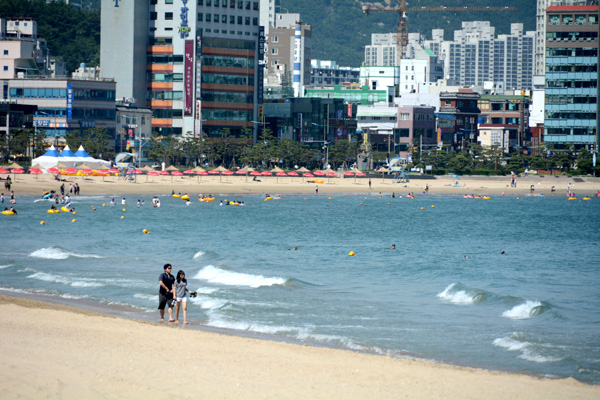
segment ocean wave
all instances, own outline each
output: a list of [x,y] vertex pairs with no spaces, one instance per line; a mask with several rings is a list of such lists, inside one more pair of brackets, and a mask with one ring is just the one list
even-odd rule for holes
[[158,299],[158,298],[157,294],[152,295],[144,293],[137,293],[132,296],[135,298],[150,301],[157,301]]
[[193,259],[198,259],[204,256],[207,253],[204,251],[198,251],[198,252],[194,254]]
[[70,257],[87,258],[104,258],[98,255],[90,254],[82,254],[70,252],[59,248],[51,247],[49,248],[43,248],[33,252],[28,256],[38,258],[59,260],[66,259]]
[[194,277],[194,279],[204,280],[208,282],[232,286],[245,286],[255,288],[265,286],[282,285],[286,283],[286,279],[278,277],[265,277],[261,275],[257,275],[241,273],[229,271],[210,265],[208,265],[200,270]]
[[544,312],[548,308],[539,301],[532,301],[528,300],[523,303],[515,306],[509,310],[503,312],[502,315],[504,317],[514,319],[528,319],[536,316]]
[[229,301],[222,299],[216,299],[205,296],[197,296],[199,297],[189,299],[191,302],[199,306],[203,309],[208,310],[216,310],[223,309],[231,303]]
[[3,269],[8,268],[12,266],[12,264],[8,264],[6,265],[0,265],[0,269]]
[[348,337],[336,335],[318,334],[308,332],[304,333],[300,333],[297,335],[298,339],[306,341],[315,341],[321,343],[331,344],[344,347],[350,349],[359,351],[372,350],[372,348],[361,345],[357,343]]
[[221,318],[215,315],[209,317],[207,325],[220,328],[242,331],[247,331],[268,334],[278,334],[300,332],[299,328],[281,325],[270,326],[254,322],[244,321],[232,321]]
[[473,304],[481,302],[485,300],[487,296],[485,292],[481,290],[468,288],[457,282],[451,284],[442,292],[437,295],[437,297],[450,302],[454,304],[464,305]]
[[37,272],[33,274],[28,276],[27,278],[39,280],[47,282],[58,283],[75,287],[85,288],[88,287],[99,287],[106,286],[100,282],[82,278],[74,278],[55,275],[42,272]]
[[498,338],[493,341],[493,345],[506,349],[508,351],[517,351],[521,353],[518,358],[537,363],[544,363],[560,361],[563,358],[552,354],[553,350],[553,346],[545,344],[533,343],[532,341],[528,340],[526,336],[517,332],[508,337]]

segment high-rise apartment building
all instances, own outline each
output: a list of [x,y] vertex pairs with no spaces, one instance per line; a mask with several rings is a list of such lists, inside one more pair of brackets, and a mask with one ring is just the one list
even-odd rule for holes
[[146,105],[153,110],[152,131],[160,136],[177,135],[188,137],[218,137],[223,129],[228,128],[234,136],[238,136],[246,129],[253,129],[262,97],[262,70],[258,67],[263,55],[263,31],[259,24],[259,0],[142,0],[120,1],[102,0],[101,41],[101,76],[117,80],[117,98],[135,98],[137,107]]
[[590,148],[597,144],[598,58],[599,41],[598,32],[598,5],[594,6],[551,6],[546,9],[546,31],[545,114],[543,142],[560,146],[574,145],[579,147],[584,146]]
[[499,35],[495,38],[495,28],[487,21],[462,22],[463,29],[454,32],[454,41],[438,41],[443,38],[442,30],[433,30],[433,40],[425,43],[433,52],[437,48],[437,54],[444,64],[444,73],[450,85],[471,86],[483,86],[484,82],[494,82],[499,86],[509,89],[531,89],[532,83],[534,56],[534,42],[535,32],[523,32],[523,24],[517,23],[511,25],[511,33],[507,35]]

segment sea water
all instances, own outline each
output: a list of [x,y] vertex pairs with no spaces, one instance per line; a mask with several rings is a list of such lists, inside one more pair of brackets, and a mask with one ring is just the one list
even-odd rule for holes
[[[188,317],[193,327],[201,326],[275,339],[368,352],[393,357],[413,357],[460,365],[554,377],[569,377],[600,384],[600,235],[599,231],[600,199],[568,201],[565,197],[497,196],[490,200],[466,199],[456,196],[418,196],[414,199],[372,195],[289,195],[267,201],[260,195],[218,195],[215,202],[186,201],[161,195],[162,208],[151,207],[149,195],[126,195],[127,206],[120,205],[122,196],[78,196],[73,201],[77,214],[46,214],[51,203],[34,196],[18,196],[18,216],[1,216],[0,287],[7,291],[49,295],[58,299],[126,310],[129,316],[158,321],[158,279],[166,262],[187,273],[188,287],[199,294],[188,302]],[[219,206],[224,199],[243,201],[246,206]],[[137,199],[146,201],[142,207],[136,208]],[[118,206],[108,205],[113,197]]]

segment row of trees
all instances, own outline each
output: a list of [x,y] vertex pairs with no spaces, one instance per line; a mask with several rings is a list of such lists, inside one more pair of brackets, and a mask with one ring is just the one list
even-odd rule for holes
[[240,138],[232,137],[229,130],[225,127],[217,140],[205,140],[198,138],[185,138],[181,141],[173,138],[165,138],[160,141],[155,140],[150,144],[149,158],[158,161],[163,161],[167,164],[184,165],[223,165],[229,167],[236,164],[257,167],[270,167],[276,165],[283,168],[292,168],[296,165],[301,165],[313,168],[321,168],[325,159],[335,168],[353,163],[360,150],[360,144],[355,142],[339,141],[334,144],[318,149],[310,148],[307,144],[296,142],[286,138],[280,140],[274,136],[271,129],[267,128],[263,129],[256,143],[252,145],[252,133],[250,129],[245,130]]
[[[312,148],[307,144],[296,142],[286,138],[278,139],[269,128],[261,130],[258,143],[252,144],[252,131],[246,128],[241,138],[232,137],[229,129],[223,129],[218,139],[185,138],[181,140],[171,137],[150,140],[148,158],[153,161],[185,166],[200,165],[219,166],[248,165],[259,168],[279,167],[291,169],[298,165],[321,169],[326,158],[333,168],[348,167],[356,161],[358,154],[365,150],[363,143],[339,140],[324,147]],[[519,173],[527,169],[552,171],[577,175],[600,175],[600,166],[594,167],[593,154],[585,149],[577,150],[573,147],[559,150],[547,146],[536,149],[532,154],[526,155],[516,151],[507,155],[498,145],[489,148],[476,144],[470,144],[466,151],[459,152],[433,149],[411,154],[412,162],[407,167],[424,168],[431,165],[434,174],[445,174],[506,175],[513,171]],[[25,129],[14,129],[0,140],[0,160],[5,163],[16,156],[30,160],[43,154],[48,146],[45,130]],[[70,132],[65,139],[74,152],[81,144],[91,156],[111,160],[116,156],[112,139],[104,128],[96,128],[87,130]]]
[[[0,136],[0,160],[4,163],[11,161],[17,161],[30,160],[44,154],[48,148],[48,139],[53,139],[48,137],[43,129],[37,131],[33,128],[26,128],[24,129],[12,129],[7,136]],[[66,141],[75,152],[81,144],[92,157],[108,159],[114,159],[115,155],[110,136],[104,128],[96,128],[83,131],[75,130],[66,135]]]

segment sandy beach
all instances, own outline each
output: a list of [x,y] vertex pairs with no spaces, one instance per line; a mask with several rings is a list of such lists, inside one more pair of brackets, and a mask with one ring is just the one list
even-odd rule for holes
[[[283,193],[314,194],[318,185],[319,195],[338,193],[376,194],[388,194],[405,195],[410,192],[420,195],[429,184],[429,195],[462,195],[467,194],[510,195],[530,194],[532,184],[535,188],[534,194],[551,195],[551,187],[555,187],[557,196],[566,196],[568,187],[578,195],[595,195],[600,188],[600,178],[587,177],[579,178],[557,175],[518,177],[516,188],[510,186],[511,176],[503,177],[466,176],[458,178],[447,176],[425,179],[416,176],[407,183],[393,183],[392,177],[388,175],[384,180],[381,176],[371,177],[371,188],[369,188],[369,178],[347,178],[260,177],[260,182],[253,181],[251,177],[237,176],[153,176],[140,175],[135,182],[120,180],[114,176],[107,177],[89,176],[63,176],[67,191],[70,183],[79,183],[82,194],[105,194],[109,195],[132,194],[144,194],[159,195],[170,194],[173,190],[177,193],[187,193],[192,197],[202,194],[259,194],[268,193],[272,195]],[[59,190],[60,182],[56,181],[53,175],[11,175],[15,194],[41,194],[46,190]],[[324,182],[317,184],[310,182],[314,179],[320,179]]]
[[[1,398],[98,399],[112,398],[141,399],[193,398],[253,399],[257,398],[278,399],[511,399],[600,399],[600,386],[581,383],[573,379],[552,379],[447,365],[412,359],[398,359],[349,351],[250,338],[141,320],[134,320],[28,297],[0,295],[0,310],[4,317],[0,323],[2,363],[0,367]],[[599,178],[540,177],[531,176],[518,179],[518,188],[510,188],[510,177],[494,178],[473,177],[425,179],[415,179],[407,183],[392,183],[392,178],[371,177],[371,189],[368,178],[324,178],[324,184],[318,184],[320,196],[348,193],[371,195],[405,195],[410,192],[420,195],[428,184],[430,195],[486,194],[496,196],[530,195],[530,185],[535,185],[535,194],[551,195],[551,187],[556,186],[556,196],[566,197],[567,187],[576,192],[579,200],[583,195],[594,195],[600,188]],[[82,194],[104,194],[108,196],[124,196],[128,194],[167,195],[172,191],[191,194],[193,200],[197,194],[298,194],[315,195],[316,185],[301,178],[260,177],[261,183],[237,176],[181,177],[148,177],[141,175],[134,184],[112,177],[64,177],[80,185]],[[12,184],[19,208],[19,194],[41,195],[44,190],[59,190],[60,184],[52,175],[17,175]]]
[[437,364],[409,359],[396,359],[347,351],[260,340],[184,328],[180,326],[124,319],[63,305],[19,297],[0,296],[0,310],[4,316],[0,324],[3,339],[0,346],[3,356],[0,377],[3,398],[95,399],[114,398],[140,399],[195,398],[252,399],[258,398],[277,399],[395,399],[399,398],[420,399],[597,399],[600,395],[600,387],[583,384],[571,379],[556,380]]

